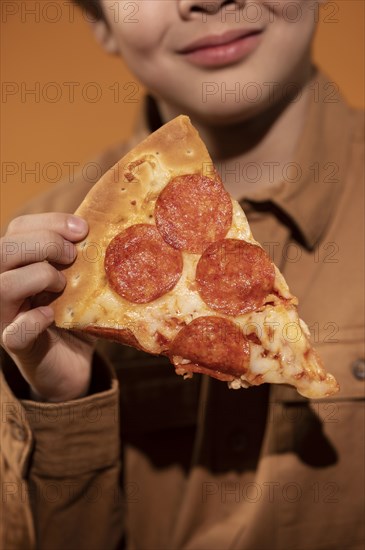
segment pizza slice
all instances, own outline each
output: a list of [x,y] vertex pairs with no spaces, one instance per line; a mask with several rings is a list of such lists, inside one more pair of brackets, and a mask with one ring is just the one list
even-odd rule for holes
[[87,238],[77,245],[78,255],[73,264],[64,270],[67,280],[65,291],[53,302],[56,326],[81,331],[132,346],[153,354],[162,354],[169,357],[177,373],[187,378],[198,372],[226,381],[232,389],[265,383],[292,384],[303,397],[328,397],[339,390],[335,377],[326,372],[318,356],[311,346],[309,330],[297,314],[297,299],[291,294],[283,277],[264,250],[253,238],[245,215],[237,201],[231,199],[224,187],[204,144],[186,116],[180,116],[166,124],[133,149],[101,178],[90,191],[75,213],[88,221],[90,229]]

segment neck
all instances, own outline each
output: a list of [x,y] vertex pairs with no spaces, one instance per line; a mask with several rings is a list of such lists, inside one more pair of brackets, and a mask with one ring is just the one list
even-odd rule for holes
[[[308,74],[297,97],[289,97],[277,102],[259,114],[247,120],[226,125],[220,125],[208,124],[191,115],[192,122],[199,132],[218,170],[221,174],[225,186],[232,196],[238,199],[246,195],[251,195],[282,181],[286,165],[293,160],[307,115],[310,90],[307,85],[312,75]],[[163,102],[159,102],[159,109],[164,120],[169,120],[180,113]]]

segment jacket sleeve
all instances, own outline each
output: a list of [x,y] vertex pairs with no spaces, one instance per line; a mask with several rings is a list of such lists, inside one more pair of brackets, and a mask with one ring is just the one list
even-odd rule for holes
[[1,547],[8,550],[77,548],[86,550],[115,549],[121,544],[123,529],[123,501],[120,491],[119,395],[118,384],[114,370],[96,354],[94,358],[91,391],[88,396],[77,400],[58,404],[51,404],[32,401],[27,397],[24,381],[17,386],[13,374],[19,372],[9,357],[4,354],[0,375],[1,393],[1,470],[2,482]]

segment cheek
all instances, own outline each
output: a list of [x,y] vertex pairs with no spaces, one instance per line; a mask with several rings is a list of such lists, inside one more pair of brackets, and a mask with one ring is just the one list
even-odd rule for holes
[[271,12],[277,17],[282,18],[289,22],[298,22],[303,15],[304,17],[307,12],[315,12],[317,11],[320,0],[278,0],[274,1],[270,0],[258,0],[258,3],[262,5]]
[[273,2],[262,1],[262,6],[266,8],[268,12],[267,20],[269,21],[267,28],[267,37],[263,42],[262,55],[267,58],[268,64],[281,65],[284,71],[284,64],[302,60],[302,55],[306,54],[310,45],[315,30],[318,17],[317,10],[318,4],[318,0],[277,0]]
[[[168,10],[166,10],[166,0],[135,0],[131,2],[130,0],[119,0],[119,3],[113,0],[109,0],[104,3],[105,12],[109,23],[117,40],[122,55],[126,54],[129,58],[134,53],[141,55],[147,55],[157,47],[163,38],[168,22]],[[167,4],[171,4],[170,0]]]

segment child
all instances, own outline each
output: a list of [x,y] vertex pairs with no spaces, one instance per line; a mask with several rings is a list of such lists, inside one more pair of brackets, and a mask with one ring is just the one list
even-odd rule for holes
[[362,236],[361,170],[363,165],[360,115],[346,106],[331,84],[312,64],[310,53],[318,6],[316,0],[275,1],[218,0],[78,1],[95,16],[91,27],[105,50],[120,55],[149,91],[139,128],[128,144],[100,158],[104,171],[156,127],[182,113],[189,115],[204,140],[228,190],[241,201],[256,239],[260,241],[283,272],[301,303],[301,316],[307,321],[320,354],[341,385],[340,395],[330,402],[309,402],[287,387],[266,386],[233,392],[220,382],[202,377],[184,383],[161,358],[152,358],[130,348],[64,333],[54,327],[51,307],[37,305],[40,293],[61,291],[66,283],[58,266],[70,263],[76,254],[73,244],[84,238],[88,230],[84,221],[71,215],[91,185],[80,180],[72,188],[59,186],[10,223],[2,242],[2,395],[4,406],[2,460],[4,476],[4,548],[127,548],[246,549],[362,549],[363,410],[361,406],[364,373],[361,240]]

